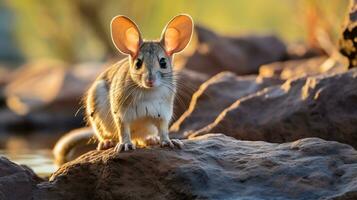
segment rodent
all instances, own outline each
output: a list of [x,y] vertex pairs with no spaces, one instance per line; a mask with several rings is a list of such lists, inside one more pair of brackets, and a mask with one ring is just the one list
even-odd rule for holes
[[[102,72],[89,89],[85,98],[86,116],[95,133],[94,135],[99,141],[97,148],[99,150],[115,147],[114,150],[118,152],[132,150],[139,146],[154,145],[159,144],[163,147],[167,146],[172,148],[176,147],[181,148],[183,144],[180,140],[169,138],[168,126],[173,114],[173,105],[176,92],[176,82],[175,75],[173,71],[173,60],[174,54],[183,50],[190,42],[193,30],[193,19],[188,15],[182,14],[175,17],[167,24],[162,33],[161,39],[157,41],[144,41],[140,32],[136,24],[126,16],[117,16],[112,19],[111,24],[111,34],[114,45],[121,53],[128,55],[128,58],[122,60]],[[69,143],[75,143],[76,140],[82,140],[86,137],[90,137],[92,135],[87,133],[77,137],[73,134],[67,141],[60,144],[63,146],[70,146]],[[69,151],[56,151],[64,154]],[[66,155],[55,155],[56,158]],[[64,149],[64,147],[57,147],[57,149]]]

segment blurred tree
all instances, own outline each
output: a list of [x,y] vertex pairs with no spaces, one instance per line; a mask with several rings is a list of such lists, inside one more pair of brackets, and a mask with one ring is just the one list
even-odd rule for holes
[[86,59],[93,57],[97,59],[103,55],[102,42],[96,39],[85,24],[83,24],[80,17],[70,1],[60,1],[30,0],[24,1],[18,0],[7,1],[7,5],[16,12],[16,21],[17,37],[22,49],[28,58],[41,58],[45,57],[56,58],[70,62],[80,61],[82,57]]
[[80,16],[82,21],[86,22],[91,28],[92,30],[96,35],[96,37],[101,39],[107,53],[111,54],[116,51],[115,47],[112,45],[112,41],[110,37],[108,37],[107,27],[106,25],[101,18],[101,13],[102,7],[108,2],[105,0],[100,1],[94,0],[73,0],[75,1],[71,1],[78,12]]
[[16,42],[13,34],[14,30],[12,29],[13,19],[13,13],[11,13],[9,9],[8,9],[4,6],[3,2],[0,1],[0,62],[12,65],[14,64],[18,64],[22,62],[23,58],[20,53]]

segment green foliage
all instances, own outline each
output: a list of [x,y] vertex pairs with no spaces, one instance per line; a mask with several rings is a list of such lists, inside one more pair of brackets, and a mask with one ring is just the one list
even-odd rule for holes
[[58,1],[37,0],[8,0],[7,5],[13,11],[16,21],[17,37],[23,51],[28,58],[53,57],[72,62],[103,59],[107,55],[114,52],[109,33],[109,23],[112,17],[119,14],[128,16],[137,22],[145,38],[151,39],[159,37],[164,26],[172,17],[180,13],[187,13],[191,15],[196,23],[204,25],[220,33],[232,35],[253,33],[274,33],[278,34],[288,41],[304,40],[307,36],[307,13],[312,6],[318,8],[319,12],[328,23],[334,25],[331,34],[336,38],[348,4],[348,0],[330,0],[326,1],[308,0],[181,0],[174,1],[164,0],[65,0]]

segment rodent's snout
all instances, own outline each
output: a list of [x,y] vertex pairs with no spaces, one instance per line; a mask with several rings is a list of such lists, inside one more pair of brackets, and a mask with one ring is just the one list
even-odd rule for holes
[[159,82],[157,77],[153,74],[149,74],[145,76],[143,76],[144,81],[143,79],[143,83],[146,88],[151,88],[156,87],[160,84],[157,82]]
[[155,80],[151,79],[146,79],[145,81],[145,85],[149,87],[153,87],[155,83]]

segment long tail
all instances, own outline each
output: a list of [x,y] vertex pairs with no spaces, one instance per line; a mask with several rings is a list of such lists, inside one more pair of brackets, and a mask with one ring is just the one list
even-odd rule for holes
[[60,138],[55,145],[53,151],[54,158],[57,165],[61,165],[73,159],[74,158],[73,153],[74,155],[73,151],[76,147],[80,146],[84,146],[88,144],[91,138],[93,138],[94,134],[93,130],[90,128],[79,128],[81,129],[76,129],[72,131],[71,131]]

